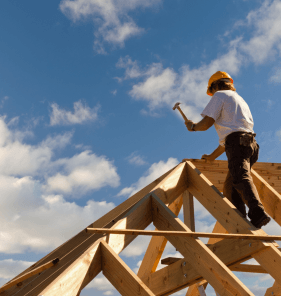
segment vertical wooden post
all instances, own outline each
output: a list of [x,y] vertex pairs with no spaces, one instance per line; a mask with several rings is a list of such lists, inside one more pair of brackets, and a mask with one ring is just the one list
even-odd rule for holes
[[194,207],[194,203],[193,196],[187,189],[183,194],[183,206],[184,222],[189,228],[191,230],[194,232],[195,232],[195,224]]

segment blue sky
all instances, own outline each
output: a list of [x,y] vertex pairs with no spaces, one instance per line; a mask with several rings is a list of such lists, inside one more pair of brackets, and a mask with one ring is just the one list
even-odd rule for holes
[[[178,100],[187,116],[195,121],[200,120],[200,113],[211,98],[206,95],[207,82],[210,76],[219,69],[232,75],[238,93],[248,102],[254,118],[257,140],[260,145],[260,161],[281,162],[279,151],[281,147],[280,101],[281,85],[281,1],[232,0],[222,3],[218,1],[152,0],[99,0],[25,1],[3,0],[0,11],[0,113],[0,190],[1,194],[0,267],[0,285],[4,283],[104,214],[185,158],[198,158],[213,151],[218,146],[218,138],[213,126],[208,132],[188,133],[178,112],[171,109]],[[149,240],[142,239],[129,246],[121,255],[128,265],[136,271]],[[273,283],[269,276],[247,277],[237,274],[256,295],[264,295],[265,289]],[[97,277],[81,295],[118,295],[102,277]],[[196,208],[197,230],[210,232],[215,222],[198,203]],[[280,234],[279,228],[273,223],[264,229],[270,233]],[[175,248],[168,246],[165,256],[176,254]],[[210,288],[207,295],[214,295]],[[39,231],[44,226],[45,232]]]

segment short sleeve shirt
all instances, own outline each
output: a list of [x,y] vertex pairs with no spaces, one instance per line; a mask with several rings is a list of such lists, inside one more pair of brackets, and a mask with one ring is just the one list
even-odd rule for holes
[[219,143],[222,147],[225,145],[225,138],[230,134],[234,132],[240,131],[254,133],[253,127],[254,125],[253,119],[248,105],[241,96],[238,95],[237,92],[230,90],[224,90],[222,91],[217,91],[212,97],[210,101],[205,108],[201,114],[203,117],[207,116],[212,117],[215,121],[214,125],[218,134],[219,138]]

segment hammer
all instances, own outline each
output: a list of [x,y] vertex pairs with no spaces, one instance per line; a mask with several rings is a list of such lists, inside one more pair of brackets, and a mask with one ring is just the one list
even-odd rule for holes
[[187,119],[187,118],[179,106],[179,105],[182,103],[178,102],[174,105],[173,110],[178,109],[185,121],[185,122],[189,122],[190,120]]

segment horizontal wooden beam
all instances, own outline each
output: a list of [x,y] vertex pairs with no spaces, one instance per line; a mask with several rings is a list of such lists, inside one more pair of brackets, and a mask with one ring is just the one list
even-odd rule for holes
[[152,231],[147,230],[125,229],[116,229],[94,228],[87,228],[87,232],[92,233],[116,234],[136,235],[155,236],[170,236],[191,237],[195,238],[202,237],[212,238],[233,239],[238,239],[257,240],[268,241],[281,240],[281,236],[267,235],[268,236],[262,235],[240,234],[229,234],[214,233],[196,232],[174,231],[160,231],[156,230]]
[[229,268],[233,271],[242,272],[259,273],[263,273],[267,274],[267,271],[260,265],[242,264],[238,264],[233,266],[232,266]]
[[[243,264],[238,264],[236,265],[230,266],[229,269],[233,271],[242,272],[261,273],[267,273],[267,272],[263,267],[259,265]],[[165,265],[169,265],[168,266],[180,260],[182,260],[182,258],[174,257],[168,257],[161,260],[161,264]]]

